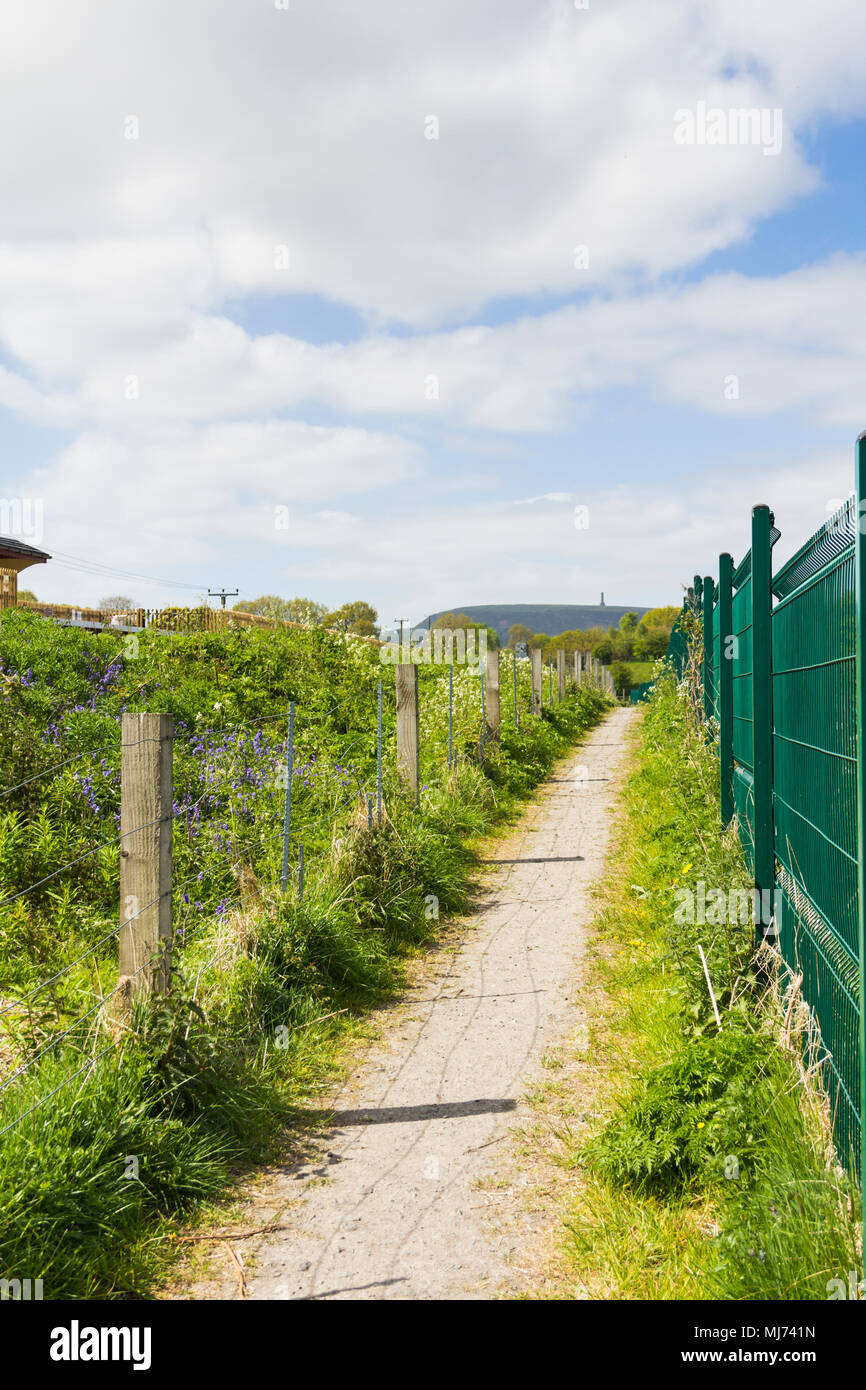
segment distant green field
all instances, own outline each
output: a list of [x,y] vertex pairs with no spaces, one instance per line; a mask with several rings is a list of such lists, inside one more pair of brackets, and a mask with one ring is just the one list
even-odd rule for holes
[[633,684],[638,684],[647,681],[651,678],[653,662],[649,661],[631,661],[627,663],[631,671]]

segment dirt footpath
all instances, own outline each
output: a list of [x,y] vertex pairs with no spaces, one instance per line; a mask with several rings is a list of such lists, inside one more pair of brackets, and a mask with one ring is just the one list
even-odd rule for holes
[[[383,1016],[383,1033],[334,1100],[333,1125],[316,1137],[318,1156],[308,1163],[272,1171],[249,1224],[272,1220],[281,1230],[231,1245],[246,1272],[246,1297],[253,1299],[485,1299],[520,1291],[521,1244],[531,1237],[518,1223],[491,1219],[485,1191],[495,1187],[511,1131],[526,1119],[525,1093],[546,1076],[541,1059],[575,1024],[575,978],[592,912],[591,889],[602,869],[609,836],[612,783],[622,768],[633,710],[617,708],[558,769],[514,831],[491,848],[481,908],[449,948],[421,971],[405,1002]],[[185,1295],[200,1298],[238,1297],[239,1263],[225,1261],[226,1276],[203,1280]]]

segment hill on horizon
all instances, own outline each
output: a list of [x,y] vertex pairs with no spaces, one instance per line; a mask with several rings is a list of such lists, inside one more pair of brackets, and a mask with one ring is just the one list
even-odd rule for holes
[[451,609],[433,612],[416,626],[425,627],[447,612],[463,613],[477,621],[494,628],[505,638],[511,625],[521,623],[533,631],[555,636],[563,632],[598,627],[607,628],[618,625],[625,612],[634,611],[641,617],[650,610],[648,606],[628,605],[510,604],[480,605],[456,605]]

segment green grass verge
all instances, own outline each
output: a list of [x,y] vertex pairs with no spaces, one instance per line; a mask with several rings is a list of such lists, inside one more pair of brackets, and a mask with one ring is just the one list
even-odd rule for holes
[[[594,1083],[597,1118],[589,1137],[571,1136],[564,1160],[575,1173],[575,1195],[567,1219],[566,1263],[572,1296],[613,1299],[825,1300],[852,1269],[863,1274],[859,1240],[860,1192],[833,1159],[826,1101],[807,1071],[810,1058],[805,1012],[790,995],[781,999],[779,981],[756,970],[751,922],[690,923],[684,905],[701,881],[726,893],[750,887],[735,830],[722,831],[718,814],[718,763],[712,748],[691,726],[685,697],[668,674],[659,680],[636,737],[635,764],[620,801],[618,845],[597,918],[593,1017],[583,1067]],[[722,1020],[721,1031],[715,1021],[697,944],[704,949]]]

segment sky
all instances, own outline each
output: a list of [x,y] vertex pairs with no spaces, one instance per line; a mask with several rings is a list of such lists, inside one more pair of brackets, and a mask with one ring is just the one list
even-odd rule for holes
[[55,558],[21,577],[40,599],[88,604],[121,593],[143,606],[195,602],[208,588],[373,603],[384,623],[477,603],[676,603],[694,574],[716,572],[719,552],[747,550],[751,506],[768,502],[782,533],[776,557],[791,555],[852,488],[854,440],[866,427],[866,84],[862,80],[866,9],[861,0],[724,0],[437,0],[156,0],[125,6],[113,0],[8,0],[0,23],[0,530],[46,548]]

